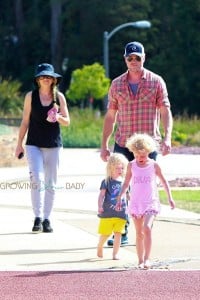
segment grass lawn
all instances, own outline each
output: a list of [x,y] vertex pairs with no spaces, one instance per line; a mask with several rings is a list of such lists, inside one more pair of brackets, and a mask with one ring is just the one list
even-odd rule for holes
[[[183,209],[197,213],[200,213],[200,189],[179,189],[177,190],[172,190],[173,199],[174,199],[177,208]],[[159,192],[161,204],[168,204],[168,202],[166,194],[164,190],[160,190]]]
[[0,124],[0,135],[8,135],[12,133],[12,127],[2,124]]

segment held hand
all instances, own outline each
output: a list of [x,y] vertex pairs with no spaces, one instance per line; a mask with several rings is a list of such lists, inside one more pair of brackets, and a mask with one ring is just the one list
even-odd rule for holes
[[101,154],[100,152],[101,159],[105,162],[107,162],[111,154],[109,149],[101,149]]
[[129,201],[130,201],[130,192],[128,190],[126,193],[126,200]]
[[24,148],[21,146],[17,146],[16,150],[15,151],[15,157],[19,158],[19,155],[21,159],[23,157],[21,153],[25,154],[24,153]]
[[121,200],[118,200],[116,205],[115,206],[115,210],[117,211],[121,211],[122,207],[122,205]]
[[103,207],[98,207],[98,213],[103,213],[104,211]]
[[49,110],[47,114],[48,116],[46,120],[51,123],[53,123],[57,122],[57,110],[54,106],[53,108]]

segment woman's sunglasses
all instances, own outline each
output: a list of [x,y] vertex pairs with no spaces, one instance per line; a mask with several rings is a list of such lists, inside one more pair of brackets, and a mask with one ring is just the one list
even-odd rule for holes
[[133,60],[140,62],[141,61],[141,57],[139,56],[129,56],[125,59],[129,62],[131,62]]
[[46,75],[43,75],[39,76],[40,81],[41,80],[46,79],[53,79],[53,77],[51,76]]

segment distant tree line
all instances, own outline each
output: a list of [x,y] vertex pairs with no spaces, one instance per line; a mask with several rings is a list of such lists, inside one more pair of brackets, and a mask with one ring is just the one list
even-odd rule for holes
[[20,0],[0,1],[0,47],[1,51],[0,60],[0,82],[11,78],[20,82],[22,93],[32,88],[32,80],[35,67],[40,62],[51,62],[55,67],[56,71],[63,74],[64,79],[60,88],[64,92],[68,90],[72,72],[83,67],[95,63],[103,64],[103,31],[111,32],[116,26],[124,23],[142,20],[149,20],[152,24],[151,29],[139,29],[128,27],[118,32],[109,40],[110,78],[113,78],[126,70],[123,58],[123,50],[126,43],[135,40],[141,41],[145,45],[146,55],[146,61],[145,66],[163,77],[167,83],[173,114],[187,113],[191,115],[200,115],[200,77],[199,73],[200,57],[200,0],[157,1],[151,0],[72,0],[36,0],[32,1]]

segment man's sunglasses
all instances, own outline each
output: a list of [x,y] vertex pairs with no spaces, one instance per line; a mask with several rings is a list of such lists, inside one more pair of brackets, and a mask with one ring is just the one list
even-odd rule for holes
[[133,57],[129,56],[125,59],[129,62],[131,62],[133,60],[140,62],[141,61],[141,57],[139,56],[131,56]]

